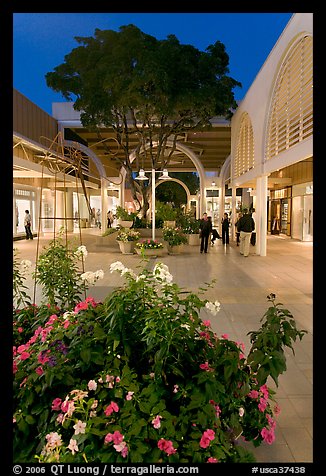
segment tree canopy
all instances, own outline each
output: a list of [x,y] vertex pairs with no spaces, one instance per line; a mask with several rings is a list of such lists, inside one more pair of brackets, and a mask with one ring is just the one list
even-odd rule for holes
[[[175,149],[178,134],[209,126],[211,117],[218,116],[230,117],[237,106],[232,89],[242,84],[228,76],[229,57],[223,44],[219,41],[207,47],[205,51],[200,51],[192,45],[181,44],[175,35],[168,35],[166,39],[160,40],[143,32],[133,24],[119,27],[119,31],[96,29],[93,37],[75,37],[79,45],[66,55],[63,63],[46,74],[47,85],[55,91],[61,93],[66,100],[74,102],[74,108],[81,112],[81,121],[83,125],[97,131],[101,139],[101,127],[110,127],[115,131],[117,140],[125,155],[120,164],[125,168],[134,198],[137,199],[136,192],[142,192],[146,210],[148,184],[140,184],[135,182],[132,175],[132,166],[130,154],[133,153],[137,170],[144,153],[150,160],[151,166],[157,170],[167,167],[171,156]],[[130,134],[136,135],[140,139],[136,148],[130,149]],[[172,141],[173,145],[168,145],[168,141]]]

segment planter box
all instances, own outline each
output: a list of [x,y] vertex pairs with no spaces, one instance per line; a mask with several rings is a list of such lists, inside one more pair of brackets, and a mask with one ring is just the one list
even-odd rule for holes
[[[145,249],[144,251],[145,258],[155,258],[163,255],[165,251],[164,248],[162,249]],[[135,248],[136,252],[138,255],[142,255],[142,253],[141,249],[137,248]]]
[[200,244],[200,235],[198,234],[189,234],[188,237],[188,244],[191,246],[199,246]]
[[164,223],[164,227],[175,228],[176,226],[176,221],[174,220],[165,220]]
[[112,234],[105,236],[97,236],[96,239],[96,245],[99,246],[115,246],[117,245],[117,241],[116,238],[117,233],[112,233]]
[[118,225],[120,225],[120,227],[126,228],[130,228],[132,226],[133,222],[134,221],[130,220],[132,221],[124,220],[119,219],[118,221]]
[[118,241],[119,246],[122,253],[123,254],[134,254],[135,244],[135,242],[134,241],[130,241],[126,242]]
[[184,248],[184,244],[180,244],[182,245],[174,245],[176,246],[167,245],[168,254],[173,255],[177,254],[181,254],[183,252]]

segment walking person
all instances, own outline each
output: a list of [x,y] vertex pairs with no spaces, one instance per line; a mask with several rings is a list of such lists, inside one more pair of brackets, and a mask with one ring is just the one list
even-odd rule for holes
[[253,219],[247,208],[243,208],[243,216],[239,219],[238,223],[237,228],[240,233],[240,254],[244,256],[244,257],[248,257],[250,248],[250,241],[252,232],[255,228],[255,224]]
[[107,228],[111,228],[112,227],[113,217],[111,212],[110,209],[107,213]]
[[252,231],[251,238],[250,242],[252,246],[255,246],[256,244],[256,215],[255,208],[252,208],[251,213],[251,215],[254,221],[255,225],[255,229]]
[[222,219],[222,243],[225,244],[229,244],[229,232],[230,222],[227,211],[226,213],[225,211],[223,218]]
[[31,216],[29,212],[29,210],[25,210],[24,224],[25,228],[26,236],[27,241],[29,239],[33,239],[33,235],[31,229]]
[[239,212],[237,218],[237,220],[235,224],[236,230],[236,246],[239,246],[240,242],[240,233],[237,228],[238,224],[239,221],[242,216],[242,212]]
[[200,222],[200,236],[201,240],[200,245],[200,253],[207,253],[208,247],[208,243],[212,230],[212,222],[208,217],[206,211],[203,215],[203,217]]

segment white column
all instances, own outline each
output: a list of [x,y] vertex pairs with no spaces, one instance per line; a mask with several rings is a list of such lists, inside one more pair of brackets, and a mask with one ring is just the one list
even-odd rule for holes
[[255,209],[257,218],[255,226],[256,230],[256,253],[261,256],[266,256],[267,242],[267,199],[268,179],[267,175],[264,175],[256,178],[256,205]]
[[152,190],[152,239],[155,240],[155,210],[156,206],[155,199],[155,170],[153,167],[152,172],[152,184],[151,182]]
[[235,240],[236,236],[235,226],[236,218],[236,187],[232,187],[231,207],[232,226],[231,231],[232,229],[232,239]]
[[65,213],[66,213],[65,217],[67,218],[66,223],[66,227],[68,232],[73,232],[74,228],[74,221],[70,218],[73,218],[73,192],[72,188],[68,187],[66,188],[65,197],[65,202],[66,200],[65,207]]
[[219,187],[219,210],[218,225],[218,230],[220,230],[221,221],[224,213],[225,207],[225,189],[223,181],[222,180],[222,185],[220,189]]
[[108,182],[105,178],[101,177],[101,228],[103,232],[106,230],[108,206],[108,201],[107,188]]

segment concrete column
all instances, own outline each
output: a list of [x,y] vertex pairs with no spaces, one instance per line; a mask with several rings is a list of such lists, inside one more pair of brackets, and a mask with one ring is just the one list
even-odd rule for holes
[[231,231],[231,236],[234,241],[236,238],[235,224],[236,220],[236,187],[232,187],[231,207],[232,226]]
[[267,244],[267,201],[268,179],[267,175],[264,175],[256,178],[256,204],[255,208],[256,212],[256,253],[261,256],[266,256]]
[[66,221],[66,227],[68,232],[73,232],[74,230],[74,221],[70,218],[73,218],[73,189],[69,187],[66,190],[65,195],[65,199],[66,203],[65,204],[66,218],[68,218]]
[[108,198],[107,191],[108,181],[103,177],[101,177],[101,228],[103,233],[106,230],[107,226],[107,222],[108,202]]

